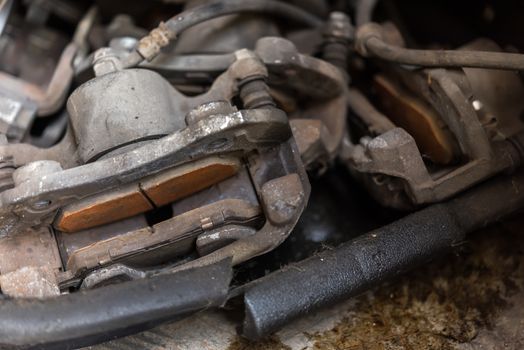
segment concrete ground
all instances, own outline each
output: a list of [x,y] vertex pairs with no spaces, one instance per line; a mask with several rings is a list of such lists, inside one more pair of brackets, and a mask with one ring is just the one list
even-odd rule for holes
[[235,323],[230,320],[225,312],[217,311],[201,313],[181,322],[162,326],[147,332],[90,348],[94,350],[117,349],[221,350],[260,349],[348,349],[352,350],[443,349],[524,349],[524,241],[523,218],[500,224],[471,236],[458,251],[418,269],[396,281],[385,284],[366,294],[297,321],[263,342],[251,343],[237,336]]

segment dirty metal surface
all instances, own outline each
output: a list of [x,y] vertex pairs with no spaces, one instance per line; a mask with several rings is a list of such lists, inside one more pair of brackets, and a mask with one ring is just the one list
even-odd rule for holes
[[516,219],[474,234],[457,253],[436,261],[405,276],[399,280],[381,286],[368,293],[295,322],[269,339],[254,344],[236,336],[234,311],[207,312],[178,323],[159,327],[151,331],[90,348],[94,350],[117,349],[154,349],[187,350],[192,349],[221,350],[312,349],[316,350],[363,349],[380,350],[407,349],[455,349],[462,350],[485,349],[521,349],[524,344],[524,307],[524,237],[521,232],[524,219]]
[[[464,350],[483,349],[520,349],[524,344],[524,307],[524,236],[522,232],[523,219],[516,218],[471,235],[466,242],[453,253],[416,270],[395,281],[384,284],[365,294],[298,320],[286,327],[270,338],[257,343],[249,342],[237,336],[237,325],[241,323],[242,317],[236,308],[201,313],[183,321],[159,327],[151,331],[89,348],[90,350],[125,349],[190,350],[194,349],[215,350],[251,350],[282,349],[343,350],[452,349]],[[393,220],[397,214],[380,211],[372,201],[361,200],[363,195],[355,186],[341,186],[345,179],[329,173],[324,179],[314,181],[310,204],[296,230],[280,248],[258,261],[261,266],[267,266],[266,261],[283,261],[286,255],[289,261],[304,259],[303,254],[321,249],[323,241],[332,246],[351,237],[339,235],[341,230],[357,235]],[[337,204],[342,197],[356,199],[343,208]],[[249,274],[257,272],[257,260],[249,264]],[[298,245],[304,249],[299,250],[290,248]]]

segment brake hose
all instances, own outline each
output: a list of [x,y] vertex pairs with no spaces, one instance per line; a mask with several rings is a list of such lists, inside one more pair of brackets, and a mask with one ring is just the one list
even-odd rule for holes
[[524,55],[520,54],[501,52],[475,51],[455,50],[427,50],[409,49],[389,44],[384,39],[381,26],[375,23],[369,23],[359,28],[356,35],[356,48],[359,53],[367,57],[376,57],[384,60],[401,64],[425,67],[440,67],[447,68],[460,67],[479,68],[520,71],[524,69]]
[[269,14],[291,20],[312,27],[318,27],[324,24],[322,20],[300,8],[283,2],[271,0],[224,0],[202,5],[189,9],[171,18],[166,22],[161,24],[150,32],[150,34],[140,40],[135,50],[127,57],[123,63],[125,69],[138,65],[144,60],[152,60],[160,51],[185,30],[200,23],[216,18],[227,15],[239,13],[256,13]]

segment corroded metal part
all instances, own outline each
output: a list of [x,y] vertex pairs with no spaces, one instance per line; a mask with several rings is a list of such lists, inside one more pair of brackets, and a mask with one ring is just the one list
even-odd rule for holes
[[[346,147],[347,152],[344,156],[351,171],[359,178],[367,177],[364,182],[376,199],[393,207],[406,208],[444,200],[503,171],[512,171],[521,164],[523,154],[522,147],[524,125],[518,125],[517,118],[513,118],[513,128],[506,138],[497,133],[493,120],[485,115],[474,91],[480,96],[491,88],[480,89],[477,79],[481,79],[482,75],[475,76],[474,69],[466,69],[470,76],[459,70],[434,69],[416,70],[396,65],[380,64],[389,82],[380,77],[376,79],[379,95],[382,99],[385,114],[399,126],[407,130],[392,129],[374,138],[363,138],[359,144]],[[392,26],[372,24],[362,30],[370,30],[371,36],[379,30],[385,35],[382,39],[402,46],[402,39],[398,31]],[[390,83],[394,80],[406,89],[406,94]],[[427,165],[422,156],[427,156],[432,161]],[[473,75],[473,90],[469,79]],[[439,164],[449,165],[442,169]],[[522,85],[513,83],[516,88]],[[430,108],[420,108],[424,105]],[[375,181],[381,176],[381,181]]]
[[[2,229],[2,234],[6,235],[20,227],[37,224],[50,217],[59,208],[85,197],[130,183],[173,166],[183,164],[189,159],[198,159],[206,156],[228,152],[246,153],[252,150],[280,142],[290,137],[290,131],[285,114],[277,109],[242,110],[230,115],[217,115],[189,126],[182,130],[159,140],[152,141],[130,152],[45,176],[39,179],[33,179],[0,194],[1,214],[7,224]],[[44,201],[50,204],[46,208],[35,207],[35,204]]]
[[[340,149],[346,126],[347,107],[345,102],[347,87],[347,82],[344,76],[337,67],[325,61],[307,55],[301,54],[293,43],[281,37],[264,37],[257,41],[254,51],[267,68],[268,74],[267,82],[275,99],[282,105],[284,100],[302,98],[311,101],[299,110],[295,110],[290,115],[291,122],[296,119],[320,120],[322,124],[304,125],[308,130],[298,130],[303,123],[299,122],[292,128],[296,131],[295,137],[300,145],[308,144],[308,147],[300,147],[305,165],[310,168],[322,166],[334,159]],[[195,81],[211,81],[216,76],[227,69],[235,59],[234,54],[223,54],[162,56],[153,62],[147,63],[141,66],[158,71],[173,81],[179,83]],[[316,140],[310,140],[313,134],[320,135]],[[307,136],[307,140],[298,140],[303,136]],[[198,75],[191,73],[197,71],[203,73]],[[318,130],[312,132],[313,127]]]
[[97,268],[107,266],[116,262],[125,263],[129,265],[153,265],[155,261],[160,262],[166,256],[173,257],[189,253],[193,247],[196,239],[207,227],[205,222],[210,222],[211,227],[219,227],[230,222],[247,223],[254,223],[261,214],[260,208],[252,206],[241,200],[234,200],[230,199],[218,202],[198,208],[152,226],[124,233],[120,235],[96,242],[88,246],[79,249],[71,253],[66,264],[66,270],[75,277],[87,271]]
[[49,228],[42,228],[34,230],[30,229],[18,235],[0,240],[0,286],[3,293],[12,297],[35,298],[42,298],[59,295],[60,293],[56,276],[62,271],[63,267],[54,234]]

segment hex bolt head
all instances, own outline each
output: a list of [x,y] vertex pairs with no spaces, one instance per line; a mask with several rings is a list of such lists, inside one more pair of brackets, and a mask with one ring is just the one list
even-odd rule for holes
[[323,33],[325,37],[328,36],[346,41],[351,41],[354,37],[354,28],[349,17],[345,13],[341,12],[332,12],[330,15]]
[[112,48],[102,48],[95,51],[93,59],[93,69],[96,76],[100,76],[114,72],[119,71],[123,69],[123,65],[120,59]]

